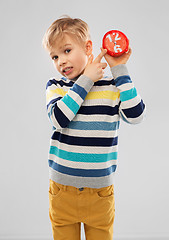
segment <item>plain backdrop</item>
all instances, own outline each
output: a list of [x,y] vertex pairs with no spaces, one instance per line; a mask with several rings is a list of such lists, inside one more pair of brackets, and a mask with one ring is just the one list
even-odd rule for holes
[[[47,53],[42,47],[41,41],[44,34],[51,23],[62,15],[66,14],[74,18],[81,18],[89,24],[94,50],[95,57],[99,54],[103,35],[111,29],[117,29],[122,31],[128,36],[132,50],[131,58],[127,64],[130,75],[139,93],[146,104],[147,110],[146,118],[141,124],[133,125],[121,122],[119,136],[119,158],[115,181],[116,216],[114,226],[114,239],[147,239],[159,237],[160,240],[164,237],[169,238],[169,164],[168,147],[169,122],[168,99],[169,77],[169,1],[137,0],[107,0],[102,1],[80,0],[0,0],[0,93],[1,126],[0,133],[1,139],[0,154],[0,239],[52,239],[51,227],[48,212],[48,157],[49,143],[52,132],[51,125],[46,112],[45,86],[48,80],[58,75]],[[104,74],[109,75],[111,71],[107,68]]]

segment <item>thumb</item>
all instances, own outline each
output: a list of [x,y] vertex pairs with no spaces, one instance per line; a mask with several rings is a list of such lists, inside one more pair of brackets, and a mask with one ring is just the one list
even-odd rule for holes
[[101,63],[102,70],[103,68],[104,70],[107,66],[107,63]]
[[86,66],[90,65],[93,61],[94,56],[92,55],[94,54],[91,54],[88,59],[87,65]]
[[101,53],[95,58],[94,62],[96,63],[100,63],[102,58],[103,58],[103,56],[107,53],[107,49],[105,49],[101,48]]

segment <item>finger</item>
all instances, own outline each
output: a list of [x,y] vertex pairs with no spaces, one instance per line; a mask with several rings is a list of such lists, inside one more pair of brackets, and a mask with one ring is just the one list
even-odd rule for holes
[[127,54],[131,54],[132,52],[131,46],[130,48],[129,46],[127,53]]
[[107,49],[101,49],[101,53],[95,58],[94,62],[96,63],[100,63],[100,62],[103,57],[107,52]]
[[100,47],[101,51],[106,50],[107,53],[107,49],[105,49],[101,47],[101,49]]
[[102,70],[103,68],[104,70],[107,66],[107,63],[101,63]]
[[88,59],[87,65],[90,65],[93,61],[94,57],[93,54],[91,54]]

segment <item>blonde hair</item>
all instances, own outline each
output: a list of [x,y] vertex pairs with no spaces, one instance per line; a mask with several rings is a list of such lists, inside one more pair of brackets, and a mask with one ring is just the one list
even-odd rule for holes
[[63,37],[64,39],[65,34],[69,34],[68,35],[73,37],[81,43],[83,43],[90,39],[89,27],[88,27],[87,23],[82,20],[78,18],[74,18],[74,19],[68,16],[64,16],[66,17],[62,17],[53,22],[44,35],[42,43],[44,48],[48,49],[49,48],[59,39],[60,41]]

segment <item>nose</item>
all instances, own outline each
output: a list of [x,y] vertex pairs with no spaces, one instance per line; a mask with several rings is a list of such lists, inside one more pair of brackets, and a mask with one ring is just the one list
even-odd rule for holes
[[61,66],[67,63],[65,62],[67,61],[65,57],[61,56],[60,56],[58,60],[58,65]]

